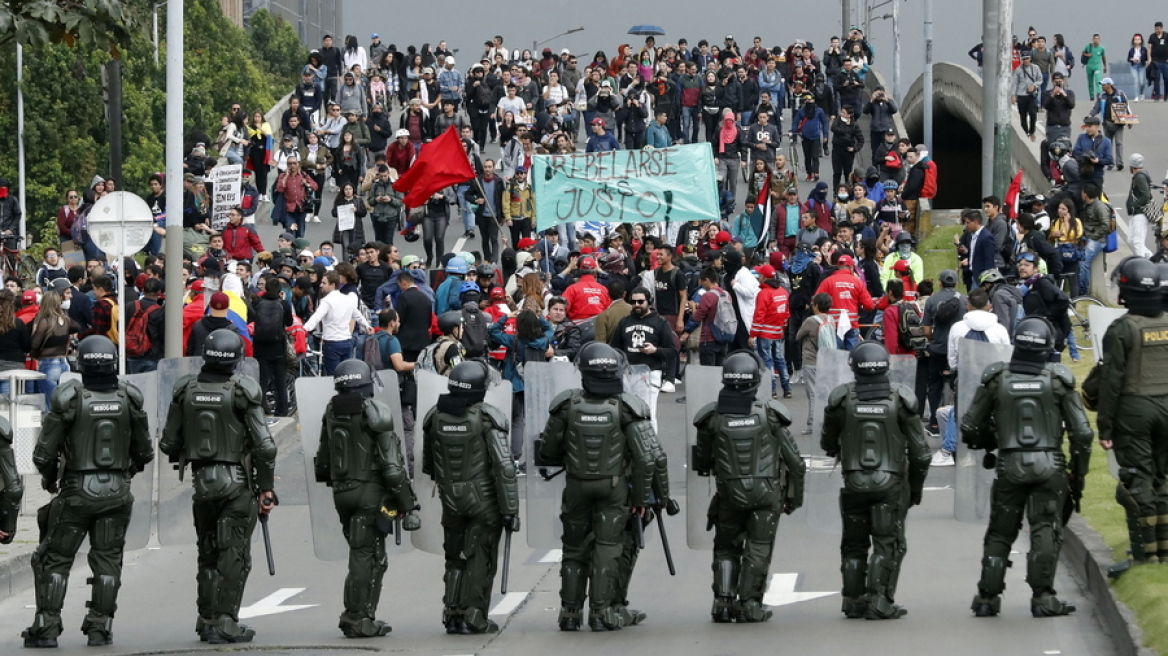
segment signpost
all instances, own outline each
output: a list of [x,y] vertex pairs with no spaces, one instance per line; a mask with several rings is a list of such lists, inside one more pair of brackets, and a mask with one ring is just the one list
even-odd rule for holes
[[96,202],[89,215],[89,232],[96,245],[106,254],[116,254],[116,264],[112,267],[116,275],[121,278],[116,282],[118,293],[118,324],[119,374],[123,376],[126,372],[124,331],[126,322],[124,264],[125,259],[137,252],[148,243],[153,233],[154,221],[151,209],[142,198],[126,191],[116,191],[103,197]]

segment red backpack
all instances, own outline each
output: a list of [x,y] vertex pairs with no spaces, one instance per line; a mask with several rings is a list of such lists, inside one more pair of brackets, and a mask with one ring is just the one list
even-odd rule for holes
[[141,306],[141,300],[134,303],[132,316],[126,330],[125,340],[126,344],[125,348],[127,357],[143,357],[151,350],[152,344],[148,331],[148,323],[150,315],[155,311],[161,309],[161,305],[156,303],[142,311]]
[[926,163],[924,182],[920,194],[920,198],[931,199],[935,197],[937,190],[937,166],[935,162],[930,161]]

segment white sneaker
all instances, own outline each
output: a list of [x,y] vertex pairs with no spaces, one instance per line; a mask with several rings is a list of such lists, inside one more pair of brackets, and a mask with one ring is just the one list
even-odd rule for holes
[[802,382],[802,370],[800,369],[794,372],[790,379],[790,384],[798,384]]
[[660,391],[663,393],[674,393],[676,390],[675,386],[672,381],[663,382]]
[[941,449],[933,455],[929,466],[940,467],[946,467],[955,466],[955,462],[953,454]]
[[321,223],[321,218],[317,215],[312,215],[312,217],[311,221],[314,223]]

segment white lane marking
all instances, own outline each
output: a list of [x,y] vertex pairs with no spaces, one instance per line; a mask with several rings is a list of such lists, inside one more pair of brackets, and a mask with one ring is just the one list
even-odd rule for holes
[[467,240],[467,237],[459,237],[454,246],[452,252],[457,253],[462,251],[464,245]]
[[562,549],[551,549],[538,561],[541,563],[558,563],[562,561],[563,553]]
[[303,592],[307,588],[282,588],[249,606],[242,608],[239,612],[240,619],[245,619],[282,613],[314,607],[318,604],[294,605],[281,606],[283,602]]
[[527,592],[509,592],[489,611],[489,615],[509,615],[517,609],[526,599],[529,593]]
[[1054,656],[1058,655],[1062,653],[1060,650],[1047,650],[1042,653],[1047,656]]
[[937,491],[948,490],[952,489],[950,486],[946,485],[945,486],[923,487],[923,491]]
[[795,588],[798,582],[799,573],[776,573],[771,576],[763,602],[766,606],[782,606],[816,599],[837,594],[835,591],[815,592],[796,592]]

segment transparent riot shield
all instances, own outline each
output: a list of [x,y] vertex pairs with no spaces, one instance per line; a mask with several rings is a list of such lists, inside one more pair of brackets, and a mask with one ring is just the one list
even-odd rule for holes
[[[832,532],[842,532],[842,520],[839,509],[839,493],[844,484],[843,473],[836,459],[828,457],[820,446],[825,408],[832,393],[837,387],[854,381],[854,376],[848,363],[849,351],[833,349],[819,351],[817,362],[815,388],[816,407],[812,409],[813,415],[813,432],[810,440],[803,441],[800,446],[807,464],[807,472],[805,480],[805,496],[806,518],[809,525],[817,529]],[[899,355],[890,357],[889,379],[891,384],[903,386],[910,390],[914,390],[917,364],[915,356]]]
[[[983,467],[984,451],[968,449],[958,432],[955,479],[954,512],[956,519],[964,522],[983,523],[987,521],[990,513],[992,484],[995,476],[994,472]],[[967,339],[960,339],[959,344],[955,417],[959,431],[962,418],[972,402],[986,368],[997,362],[1008,362],[1012,354],[1012,347]]]
[[[420,504],[421,528],[409,534],[413,546],[429,553],[443,555],[444,532],[441,524],[442,506],[436,483],[430,476],[422,473],[424,438],[422,423],[430,410],[436,406],[438,397],[448,391],[448,378],[432,372],[419,371],[415,373],[418,386],[418,394],[414,451],[416,477],[414,481],[414,488]],[[509,421],[512,413],[513,394],[510,382],[493,375],[483,402],[496,407]]]
[[[1094,349],[1094,355],[1095,361],[1102,361],[1102,342],[1107,330],[1113,322],[1127,313],[1126,308],[1116,308],[1091,305],[1088,309],[1088,324],[1092,343],[1088,346]],[[1072,314],[1071,319],[1073,325],[1078,318]],[[1075,329],[1077,335],[1083,332]],[[1080,349],[1085,345],[1080,344]]]
[[[195,542],[195,534],[192,517],[193,486],[190,477],[189,465],[180,481],[177,462],[170,462],[165,454],[159,453],[155,455],[158,465],[158,538],[162,545],[191,544]],[[165,358],[159,361],[156,380],[159,436],[166,425],[176,382],[186,375],[199,373],[203,362],[201,357]],[[236,373],[259,380],[258,361],[247,357],[236,367]]]
[[[23,369],[0,372],[0,380],[6,381],[9,386],[9,394],[0,395],[0,415],[9,421],[13,434],[13,446],[17,470],[20,475],[36,475],[38,471],[32,461],[32,455],[40,435],[45,405],[45,396],[39,393],[39,381],[45,377],[44,373]],[[32,389],[32,393],[25,392]]]
[[561,547],[562,528],[559,516],[561,499],[564,488],[564,474],[560,467],[538,465],[538,450],[536,444],[546,426],[551,403],[557,395],[564,391],[581,387],[580,373],[571,362],[531,362],[524,367],[524,405],[526,418],[525,445],[528,468],[526,480],[526,521],[523,527],[528,544],[531,548],[552,549]]
[[[126,533],[125,550],[143,549],[149,541],[152,527],[153,485],[154,473],[157,462],[157,453],[155,461],[147,465],[144,471],[134,475],[131,484],[131,491],[134,497],[131,520]],[[143,409],[147,416],[149,425],[149,433],[152,444],[156,444],[160,428],[158,421],[158,376],[156,372],[123,375],[119,379],[134,384],[143,394]],[[60,384],[75,380],[81,382],[81,375],[76,372],[64,372],[60,378]],[[83,552],[88,551],[89,545],[86,541],[79,550]]]
[[[713,529],[706,529],[709,523],[708,512],[716,490],[716,480],[714,476],[701,477],[696,474],[693,459],[693,453],[697,438],[697,431],[694,420],[698,412],[707,404],[716,402],[721,388],[721,367],[689,364],[685,372],[686,405],[685,414],[686,458],[686,510],[687,544],[692,549],[710,549],[713,545]],[[758,389],[757,398],[763,400],[770,398],[771,383],[770,372],[764,372],[763,380]]]

